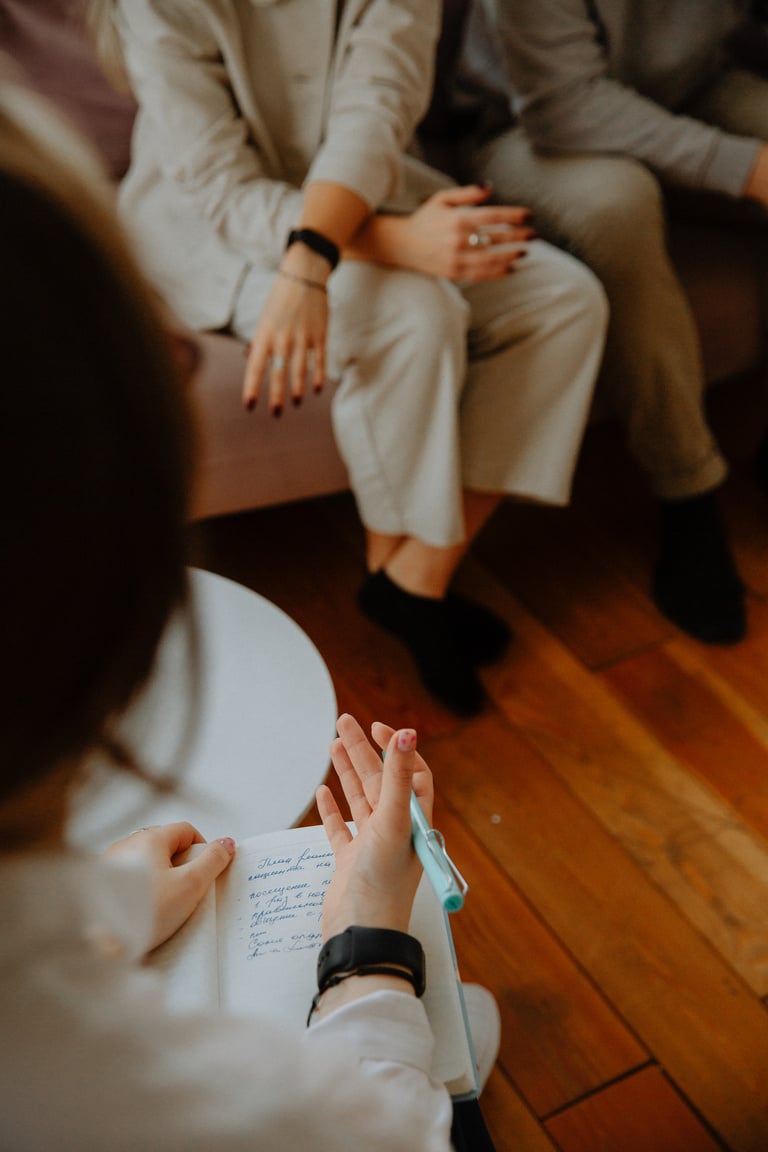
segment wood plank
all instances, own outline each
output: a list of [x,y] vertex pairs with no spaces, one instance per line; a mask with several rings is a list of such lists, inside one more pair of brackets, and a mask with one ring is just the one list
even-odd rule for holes
[[725,681],[712,672],[688,646],[672,641],[662,649],[646,652],[604,671],[602,677],[673,756],[711,784],[752,827],[768,839],[768,720],[753,708]]
[[722,953],[759,996],[768,993],[768,847],[741,820],[730,806],[671,757],[614,694],[586,670],[550,635],[477,568],[468,569],[474,591],[507,617],[515,633],[514,647],[504,662],[488,672],[487,681],[496,704],[533,747],[537,748],[573,791],[695,925]]
[[685,1103],[658,1068],[647,1068],[599,1092],[548,1121],[546,1126],[562,1152],[718,1152],[721,1146]]
[[754,1152],[763,1147],[768,1127],[768,1100],[765,1070],[768,1066],[768,1012],[714,949],[699,935],[548,765],[500,717],[488,716],[466,724],[457,735],[430,740],[421,748],[467,824],[483,842],[579,964],[588,970],[610,1002],[733,1152]]
[[498,1065],[491,1075],[480,1098],[480,1105],[490,1134],[494,1142],[497,1152],[557,1152],[555,1145],[528,1109],[515,1089]]
[[451,853],[471,886],[463,911],[450,918],[463,980],[480,982],[495,993],[503,1018],[500,1064],[537,1116],[546,1115],[649,1060],[647,1052],[608,1005],[582,971],[525,902],[507,875],[500,871],[479,840],[469,834],[456,813],[439,797],[434,819],[445,837]]
[[575,511],[508,504],[498,509],[472,551],[551,633],[556,636],[589,668],[603,667],[671,636],[673,627],[660,616],[643,590],[639,590],[613,559],[608,567],[604,560],[608,547],[604,532],[593,516],[579,516]]
[[705,647],[686,637],[679,637],[679,644],[686,649],[690,660],[700,662],[723,680],[754,709],[768,716],[768,607],[767,602],[756,596],[749,596],[748,600],[749,628],[747,637],[738,645],[726,647]]

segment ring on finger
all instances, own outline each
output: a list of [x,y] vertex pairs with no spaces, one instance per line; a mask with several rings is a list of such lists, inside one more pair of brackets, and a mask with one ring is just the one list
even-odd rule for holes
[[280,355],[276,355],[271,357],[271,366],[275,369],[280,370],[284,369],[286,365],[286,361],[284,356]]
[[479,229],[469,234],[468,239],[468,245],[473,248],[480,247],[487,247],[492,243],[492,239],[488,231],[483,229]]

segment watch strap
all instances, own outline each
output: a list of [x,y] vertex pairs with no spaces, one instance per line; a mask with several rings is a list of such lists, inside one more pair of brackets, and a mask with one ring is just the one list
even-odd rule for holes
[[425,957],[420,941],[409,934],[390,929],[373,928],[354,925],[325,942],[318,957],[317,968],[317,980],[319,992],[325,991],[340,973],[371,972],[382,967],[405,969],[410,975],[410,979],[417,996],[422,996],[425,989]]
[[332,271],[337,267],[340,257],[339,247],[335,243],[318,231],[308,228],[300,228],[289,231],[286,249],[298,242],[302,243],[311,250],[326,259],[329,263]]

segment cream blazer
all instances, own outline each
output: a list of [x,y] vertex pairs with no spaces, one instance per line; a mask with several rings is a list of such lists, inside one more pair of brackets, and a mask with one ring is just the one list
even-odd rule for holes
[[405,153],[429,100],[441,10],[440,0],[287,0],[118,0],[117,17],[130,78],[140,105],[134,134],[131,166],[120,191],[121,211],[136,239],[148,273],[179,317],[197,329],[226,327],[247,267],[276,268],[290,229],[299,221],[304,183],[326,179],[351,188],[374,209],[410,210],[447,181]]

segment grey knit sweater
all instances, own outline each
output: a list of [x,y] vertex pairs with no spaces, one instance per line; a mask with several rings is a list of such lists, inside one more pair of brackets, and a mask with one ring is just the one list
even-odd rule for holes
[[[646,163],[662,177],[679,184],[740,195],[756,157],[759,141],[727,133],[686,115],[687,105],[726,65],[725,40],[749,13],[749,0],[478,0],[479,14],[471,23],[469,53],[475,67],[483,55],[497,64],[486,69],[486,80],[491,89],[506,84],[506,95],[537,149],[546,152],[586,151],[628,154]],[[491,42],[480,43],[490,32]]]

